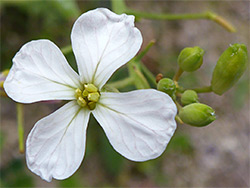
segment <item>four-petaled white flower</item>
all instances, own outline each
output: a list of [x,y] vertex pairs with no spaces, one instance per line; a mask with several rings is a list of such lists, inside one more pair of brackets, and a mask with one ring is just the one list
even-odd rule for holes
[[29,103],[46,100],[71,100],[69,102],[53,113],[37,122],[29,134],[26,143],[26,159],[29,169],[47,181],[54,179],[65,179],[72,175],[79,167],[83,159],[85,151],[86,131],[91,112],[95,117],[105,132],[113,148],[123,156],[134,161],[145,161],[158,157],[165,149],[176,128],[175,117],[177,111],[174,103],[168,95],[153,89],[140,90],[124,93],[117,93],[101,92],[102,87],[116,70],[135,56],[142,44],[142,37],[140,31],[134,27],[134,16],[129,16],[125,14],[117,15],[104,7],[87,12],[80,16],[74,24],[71,35],[72,47],[77,63],[79,75],[70,67],[65,58],[57,46],[48,40],[38,40],[29,42],[23,46],[13,59],[13,65],[4,84],[5,92],[15,101],[23,103]]

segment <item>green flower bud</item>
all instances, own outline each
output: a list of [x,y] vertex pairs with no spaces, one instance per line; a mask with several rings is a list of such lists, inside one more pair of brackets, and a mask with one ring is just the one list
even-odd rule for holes
[[197,46],[195,47],[188,47],[183,49],[179,55],[178,60],[179,67],[184,71],[188,72],[192,72],[196,70],[202,65],[203,61],[204,50],[201,48]]
[[215,120],[216,119],[215,115],[215,111],[210,107],[204,104],[198,103],[192,103],[194,104],[190,104],[182,108],[179,113],[179,116],[184,123],[194,126],[199,127],[205,126],[209,124]]
[[175,97],[174,96],[176,90],[176,86],[173,80],[172,80],[168,78],[164,78],[160,80],[157,85],[157,90],[161,91],[167,94],[171,97]]
[[243,44],[236,44],[232,45],[223,52],[218,61],[213,72],[213,74],[211,82],[212,91],[217,94],[221,95],[232,87],[239,79],[247,68],[247,60],[248,62],[247,50],[246,46]]
[[187,90],[182,94],[181,99],[182,106],[183,104],[184,106],[192,103],[197,103],[198,101],[198,97],[197,93],[193,90]]

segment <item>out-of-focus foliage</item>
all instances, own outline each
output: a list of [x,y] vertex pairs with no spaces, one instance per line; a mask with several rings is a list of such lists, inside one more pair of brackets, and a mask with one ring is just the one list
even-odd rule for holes
[[[17,143],[14,148],[9,135],[18,136],[11,130],[16,128],[11,115],[15,109],[12,101],[1,98],[2,117],[1,124],[4,128],[0,133],[0,147],[2,156],[1,167],[1,179],[0,186],[5,187],[81,187],[112,186],[145,187],[166,186],[192,187],[196,186],[225,187],[240,185],[244,186],[243,176],[246,176],[244,166],[244,156],[242,150],[246,151],[244,143],[241,139],[246,133],[240,133],[243,124],[238,116],[242,116],[242,111],[249,97],[249,81],[246,74],[223,99],[214,97],[206,98],[215,106],[215,110],[223,106],[219,111],[228,110],[224,114],[220,114],[219,119],[223,118],[218,124],[199,129],[192,127],[179,126],[177,131],[162,156],[156,159],[141,163],[132,162],[119,155],[112,147],[98,123],[92,117],[88,127],[86,152],[82,165],[74,175],[68,179],[61,181],[54,180],[51,184],[46,183],[27,169],[24,155],[18,154]],[[165,77],[172,78],[177,68],[177,60],[179,52],[185,47],[198,45],[205,49],[204,62],[200,69],[194,73],[183,73],[179,83],[187,88],[193,88],[199,85],[208,84],[211,77],[212,70],[218,57],[229,43],[246,41],[230,41],[234,40],[244,40],[235,34],[228,34],[215,24],[200,20],[190,21],[154,21],[142,19],[135,25],[141,30],[145,46],[151,39],[156,39],[156,43],[145,56],[142,61],[155,75],[161,72]],[[11,60],[22,45],[31,40],[46,38],[54,42],[61,48],[70,44],[70,36],[72,25],[79,15],[87,10],[99,7],[112,8],[109,1],[75,1],[71,0],[63,1],[11,1],[1,0],[0,5],[1,27],[1,45],[0,52],[1,58],[0,71],[12,66]],[[196,2],[191,5],[192,2],[138,1],[126,1],[128,7],[144,11],[178,13],[196,12],[202,6],[204,10],[211,8],[218,12],[229,13],[225,15],[236,19],[232,21],[237,24],[239,32],[245,25],[240,16],[244,17],[243,5],[234,6],[233,2],[224,4],[219,2]],[[35,104],[25,106],[25,128],[26,136],[35,122],[50,110],[59,106],[47,104],[39,107]],[[111,78],[110,82],[125,78],[128,74],[127,69],[123,66]],[[74,56],[72,52],[65,56],[73,68],[77,70]],[[134,89],[134,86],[129,86],[119,91],[128,91]],[[240,123],[230,126],[230,121]],[[230,107],[238,107],[235,111]],[[202,95],[201,102],[205,99]],[[235,136],[231,132],[239,134]]]
[[0,130],[0,155],[2,153],[2,149],[4,144],[4,138],[5,140],[3,132]]
[[187,134],[181,133],[178,134],[178,133],[174,135],[174,136],[171,140],[168,147],[167,152],[177,152],[181,154],[185,154],[190,155],[192,154],[194,150],[192,142],[190,138]]
[[13,159],[8,166],[7,166],[0,171],[2,181],[1,183],[3,187],[34,187],[34,180],[31,176],[27,174],[27,169],[25,164],[22,159]]
[[249,81],[248,79],[244,79],[242,80],[237,84],[235,89],[233,90],[238,91],[234,93],[233,98],[233,105],[234,107],[239,109],[243,107],[246,103],[246,102],[249,98]]

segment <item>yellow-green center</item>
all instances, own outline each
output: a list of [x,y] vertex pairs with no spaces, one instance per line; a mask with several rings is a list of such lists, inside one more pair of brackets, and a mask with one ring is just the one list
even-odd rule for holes
[[100,96],[100,92],[99,92],[97,87],[95,85],[91,84],[84,84],[84,89],[82,90],[78,88],[75,91],[75,95],[78,105],[80,105],[82,107],[86,107],[90,109],[91,110],[95,109],[96,105],[96,104],[99,100]]

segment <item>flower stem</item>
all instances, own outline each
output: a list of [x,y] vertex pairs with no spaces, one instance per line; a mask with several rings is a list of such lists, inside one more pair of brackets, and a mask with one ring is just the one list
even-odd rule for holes
[[182,74],[183,72],[183,71],[180,67],[174,76],[173,79],[173,81],[177,82]]
[[203,87],[191,89],[197,92],[198,93],[205,93],[212,92],[212,87],[210,86],[205,86]]
[[17,124],[18,128],[19,144],[19,151],[20,153],[24,153],[24,141],[23,136],[24,138],[23,134],[24,136],[23,121],[23,105],[19,103],[16,104],[17,112]]
[[[149,89],[150,87],[150,86],[147,80],[144,76],[142,72],[140,71],[139,67],[135,64],[131,66],[133,67],[132,68],[136,76],[134,80],[135,84],[138,90],[139,89]],[[138,79],[139,77],[139,81]]]
[[188,14],[164,14],[156,13],[142,12],[130,9],[129,9],[125,12],[128,14],[132,14],[136,16],[136,17],[149,19],[164,20],[171,20],[188,19],[207,19],[207,15],[206,13]]
[[234,26],[229,22],[222,17],[212,12],[207,12],[208,18],[209,19],[215,22],[225,28],[227,31],[232,32],[236,32],[236,30]]
[[122,80],[117,81],[109,83],[108,86],[113,87],[119,89],[120,89],[133,84],[133,80],[134,81],[132,77],[128,77]]
[[176,115],[175,118],[176,121],[181,124],[185,124],[184,123],[178,115]]
[[140,67],[142,71],[145,75],[150,81],[150,82],[154,84],[155,88],[156,86],[155,76],[152,73],[141,61],[141,60],[144,56],[155,43],[155,40],[151,40],[143,51],[141,52],[134,58],[134,62],[138,64],[139,64]]
[[174,101],[179,112],[182,108],[182,107],[175,99]]
[[155,13],[141,12],[129,9],[125,12],[128,14],[132,14],[139,18],[151,19],[162,20],[176,20],[195,19],[207,19],[213,21],[217,23],[223,27],[230,32],[236,32],[236,30],[231,24],[222,17],[214,13],[209,11],[201,13],[191,14],[161,14]]
[[142,71],[145,75],[150,81],[150,83],[152,83],[156,88],[157,85],[155,77],[152,73],[153,72],[149,71],[149,69],[142,63],[140,64],[141,66]]
[[129,77],[131,77],[133,80],[133,82],[137,89],[146,89],[150,88],[150,86],[147,80],[144,76],[139,67],[139,64],[133,60],[132,60],[126,65],[128,65]]
[[135,61],[140,61],[149,50],[155,43],[155,40],[151,40],[147,45],[145,49],[142,51],[135,57]]

